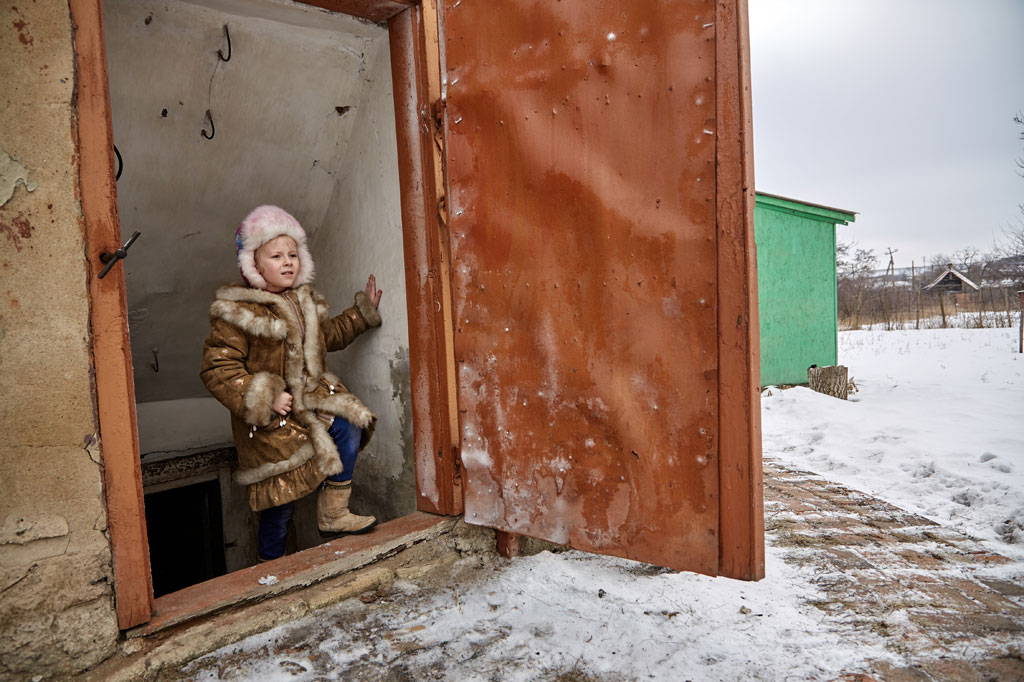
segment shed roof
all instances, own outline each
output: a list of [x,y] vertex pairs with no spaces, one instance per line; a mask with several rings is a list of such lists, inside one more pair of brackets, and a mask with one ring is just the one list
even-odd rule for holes
[[980,290],[980,287],[954,268],[952,264],[948,264],[944,271],[931,283],[923,287],[923,290],[930,290],[935,287],[948,278],[952,281],[952,277],[958,278],[963,283],[976,291]]
[[844,225],[855,221],[856,212],[848,210],[808,202],[773,194],[757,191],[755,195],[755,203],[763,207],[790,213],[814,220]]

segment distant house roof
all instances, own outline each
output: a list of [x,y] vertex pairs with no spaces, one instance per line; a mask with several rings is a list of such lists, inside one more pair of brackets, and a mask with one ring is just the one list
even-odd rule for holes
[[808,202],[768,193],[757,191],[755,195],[756,204],[762,207],[799,215],[803,217],[836,224],[845,224],[855,221],[856,212]]
[[954,268],[950,263],[945,269],[933,282],[922,288],[924,290],[931,290],[935,288],[945,291],[962,291],[964,284],[976,291],[980,290],[980,287]]

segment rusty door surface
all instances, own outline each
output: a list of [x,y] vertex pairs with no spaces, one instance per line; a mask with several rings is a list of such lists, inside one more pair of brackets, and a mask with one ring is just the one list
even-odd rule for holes
[[585,549],[714,575],[719,569],[718,370],[716,203],[715,5],[707,0],[633,0],[627,3],[586,0],[521,0],[511,3],[445,0],[442,22],[455,339],[466,521]]

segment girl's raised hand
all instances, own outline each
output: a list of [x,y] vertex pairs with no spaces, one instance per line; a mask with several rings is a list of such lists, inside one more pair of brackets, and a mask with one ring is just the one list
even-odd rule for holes
[[374,274],[370,274],[365,288],[365,292],[375,309],[378,307],[383,291],[376,289],[376,283]]

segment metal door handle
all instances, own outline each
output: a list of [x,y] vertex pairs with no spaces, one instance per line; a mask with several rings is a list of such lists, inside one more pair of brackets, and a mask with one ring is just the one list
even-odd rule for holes
[[126,258],[127,251],[140,235],[140,231],[135,231],[124,244],[113,252],[102,252],[99,257],[101,262],[106,264],[98,276],[101,280],[106,275],[117,262],[119,260]]

